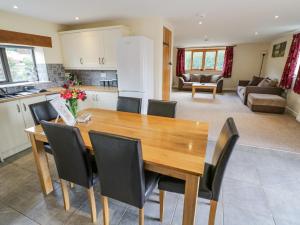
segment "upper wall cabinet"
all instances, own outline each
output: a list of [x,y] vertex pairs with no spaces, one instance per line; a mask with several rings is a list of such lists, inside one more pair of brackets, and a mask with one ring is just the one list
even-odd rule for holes
[[78,30],[72,31],[60,32],[64,61],[64,65],[66,69],[98,70],[116,70],[116,60],[117,42],[122,36],[126,36],[129,32],[127,28],[123,26],[115,26],[111,27],[106,27],[91,29]]

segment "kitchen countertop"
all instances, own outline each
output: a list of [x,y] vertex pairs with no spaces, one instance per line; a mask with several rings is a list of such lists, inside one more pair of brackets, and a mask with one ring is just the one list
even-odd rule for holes
[[[45,92],[32,94],[24,96],[20,96],[4,98],[0,99],[0,103],[8,102],[26,98],[29,98],[39,96],[56,94],[60,93],[63,89],[62,87],[54,87],[50,88],[47,88],[47,91]],[[114,93],[118,92],[118,91],[117,87],[112,87],[94,86],[89,86],[82,85],[78,86],[75,86],[75,88],[86,91],[90,91],[105,92],[114,92]]]

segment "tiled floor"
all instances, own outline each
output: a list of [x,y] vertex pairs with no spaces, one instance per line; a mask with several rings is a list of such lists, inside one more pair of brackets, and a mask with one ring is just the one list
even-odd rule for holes
[[[238,145],[235,149],[226,172],[218,207],[216,225],[300,225],[300,154],[283,152]],[[91,224],[89,207],[85,190],[77,186],[70,191],[71,203],[71,208],[69,212],[64,212],[60,186],[57,182],[57,178],[53,160],[51,160],[51,168],[55,185],[55,191],[47,196],[42,196],[31,152],[28,150],[13,158],[7,160],[5,164],[0,164],[0,225],[63,224]],[[114,200],[110,200],[110,210],[111,224],[130,225],[138,224],[138,211],[134,208]],[[180,225],[182,220],[183,196],[167,193],[166,197],[165,208],[164,224]],[[159,210],[158,193],[157,189],[145,206],[145,225],[152,225],[160,224],[159,219]],[[209,208],[208,201],[199,199],[198,203],[196,225],[207,224]],[[100,202],[99,185],[97,184],[96,191],[98,218],[98,224],[102,224],[102,207]],[[214,143],[209,143],[207,162],[211,159],[210,153]]]

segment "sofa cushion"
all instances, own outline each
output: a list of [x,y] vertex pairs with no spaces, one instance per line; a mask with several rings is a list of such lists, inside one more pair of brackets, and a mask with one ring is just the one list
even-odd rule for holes
[[277,80],[272,80],[269,78],[265,78],[256,86],[261,87],[276,87],[278,82]]
[[191,81],[190,80],[190,74],[182,74],[182,76],[185,82]]
[[281,107],[285,107],[286,105],[286,99],[285,99],[282,97],[277,95],[267,94],[262,94],[250,93],[248,96],[248,103],[250,103],[252,105],[269,106]]
[[211,81],[209,82],[213,83],[217,83],[217,81],[223,76],[216,74],[211,76]]
[[191,77],[190,81],[193,82],[200,82],[200,79],[201,75],[193,74],[191,74],[190,77]]
[[247,85],[252,86],[257,86],[264,78],[263,77],[253,76],[253,77],[249,84]]
[[201,83],[210,83],[211,81],[212,75],[201,75],[200,80]]

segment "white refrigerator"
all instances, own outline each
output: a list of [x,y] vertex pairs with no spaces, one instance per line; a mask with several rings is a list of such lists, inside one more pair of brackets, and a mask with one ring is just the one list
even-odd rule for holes
[[118,43],[117,50],[117,63],[118,85],[119,96],[132,97],[142,98],[142,114],[147,114],[148,99],[152,99],[154,96],[153,56],[153,41],[143,36],[128,36],[120,39]]

